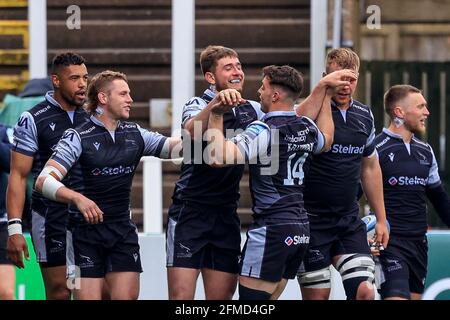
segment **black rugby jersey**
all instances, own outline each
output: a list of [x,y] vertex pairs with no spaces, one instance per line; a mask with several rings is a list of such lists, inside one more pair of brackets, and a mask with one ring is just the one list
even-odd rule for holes
[[[214,206],[236,206],[240,196],[239,191],[239,183],[244,171],[244,165],[221,168],[214,168],[205,163],[203,157],[203,153],[207,145],[207,141],[202,141],[201,147],[197,147],[195,142],[188,137],[183,137],[183,151],[184,159],[181,168],[180,179],[177,181],[172,199],[176,200],[187,201],[199,204]],[[260,118],[262,114],[259,103],[247,100],[247,102],[225,113],[223,117],[225,134],[228,139],[237,134],[234,130],[241,130],[241,132],[252,122]],[[200,113],[214,97],[215,93],[208,89],[199,97],[193,97],[184,107],[182,117],[182,127],[190,119]],[[227,128],[230,132],[227,136],[226,132]]]
[[333,215],[342,216],[352,214],[358,214],[357,196],[360,179],[362,158],[369,156],[375,151],[373,140],[375,136],[374,119],[370,108],[353,99],[347,111],[341,111],[332,101],[332,114],[335,127],[333,146],[328,152],[312,156],[307,162],[304,195],[306,209],[309,214],[318,215]]
[[307,219],[303,203],[302,187],[304,175],[303,166],[308,155],[313,152],[318,153],[324,147],[324,137],[313,121],[306,117],[298,117],[294,111],[277,111],[267,113],[260,121],[256,121],[249,125],[243,133],[232,139],[238,146],[245,157],[250,169],[250,187],[252,196],[254,217],[268,217],[280,219]]
[[441,182],[438,171],[437,163],[432,149],[430,145],[421,141],[414,136],[409,144],[405,144],[402,137],[385,128],[375,139],[375,144],[379,157],[379,161],[383,176],[383,180],[384,196],[387,219],[390,224],[390,234],[396,236],[421,239],[425,234],[427,228],[426,205],[426,188],[438,186]]
[[[34,181],[33,185],[44,166],[52,154],[59,140],[66,129],[72,128],[85,122],[88,120],[88,115],[81,107],[72,112],[65,111],[53,97],[53,91],[49,91],[45,96],[45,100],[22,114],[14,129],[13,146],[12,150],[34,158],[33,162],[32,171]],[[42,195],[33,189],[32,198],[32,210],[44,215],[47,207],[59,207],[63,210],[67,210],[67,204],[56,202],[43,197]]]
[[[120,123],[114,132],[108,131],[101,122],[92,115],[89,121],[74,129],[67,130],[58,144],[51,158],[63,166],[68,172],[70,188],[82,194],[96,203],[103,212],[104,222],[126,220],[130,218],[130,194],[133,176],[142,156],[150,155],[158,157],[167,138],[157,133],[140,128],[137,124],[124,121]],[[75,204],[69,204],[69,218],[73,221],[85,221]]]

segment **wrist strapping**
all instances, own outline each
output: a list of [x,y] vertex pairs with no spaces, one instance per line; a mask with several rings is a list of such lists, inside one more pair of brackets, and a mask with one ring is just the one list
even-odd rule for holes
[[11,236],[15,234],[22,234],[22,223],[21,219],[17,218],[13,218],[8,221],[8,235]]

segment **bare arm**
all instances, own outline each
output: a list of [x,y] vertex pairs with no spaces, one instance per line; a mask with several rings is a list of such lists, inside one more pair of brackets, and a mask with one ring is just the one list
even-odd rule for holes
[[[65,203],[72,203],[76,205],[88,223],[95,224],[103,221],[103,213],[97,205],[97,204],[83,195],[60,184],[56,191],[54,200]],[[47,175],[43,175],[44,169],[36,180],[35,188],[38,192],[43,193],[46,197],[44,190],[45,188],[44,183],[59,183],[59,176],[51,174]],[[57,170],[63,178],[67,172],[65,168],[56,161],[49,159],[44,168],[53,167]],[[50,179],[49,182],[45,180]],[[52,180],[53,178],[56,182]]]
[[324,152],[328,151],[331,147],[334,139],[334,122],[332,117],[331,104],[332,90],[328,89],[324,99],[322,105],[321,109],[316,120],[316,124],[324,136],[325,140],[325,144],[321,151]]
[[[7,192],[7,205],[8,220],[15,219],[22,219],[24,205],[26,194],[27,177],[31,170],[34,158],[11,150],[11,167]],[[24,268],[23,254],[28,261],[29,257],[28,247],[21,231],[13,234],[8,237],[8,245],[7,243],[8,256],[18,268]]]
[[8,219],[17,218],[21,219],[24,206],[25,199],[26,193],[26,188],[27,178],[32,168],[33,162],[33,157],[28,156],[15,151],[11,151],[11,167],[9,180],[7,192],[7,205]]
[[375,234],[376,236],[375,241],[387,248],[389,238],[389,234],[387,229],[386,216],[384,201],[381,169],[379,164],[377,156],[372,156],[370,157],[363,157],[361,172],[361,178],[362,186],[367,198],[369,205],[376,215],[377,221],[375,228]]
[[224,167],[227,165],[233,165],[237,163],[244,163],[244,156],[236,145],[236,144],[231,141],[227,140],[223,134],[223,113],[219,113],[211,112],[209,118],[207,135],[209,144],[207,145],[210,149],[209,153],[211,157],[210,162],[211,167]]

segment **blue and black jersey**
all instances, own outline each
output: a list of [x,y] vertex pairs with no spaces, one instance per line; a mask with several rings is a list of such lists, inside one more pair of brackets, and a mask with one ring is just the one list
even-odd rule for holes
[[[82,194],[96,203],[103,212],[105,222],[124,221],[130,219],[130,194],[133,176],[142,156],[148,155],[162,157],[161,153],[167,138],[157,133],[148,131],[131,122],[120,122],[115,131],[110,131],[105,128],[102,122],[92,115],[89,121],[74,129],[70,129],[66,131],[56,147],[51,159],[56,161],[68,171],[69,182],[70,188]],[[80,222],[85,221],[75,205],[71,204],[69,208],[69,217],[71,221]]]
[[249,165],[250,171],[250,186],[252,195],[254,218],[267,217],[281,219],[307,219],[303,203],[302,187],[304,175],[303,166],[309,154],[320,152],[324,145],[324,137],[313,121],[306,117],[298,117],[295,112],[277,111],[267,113],[260,121],[256,121],[249,125],[245,131],[231,140],[237,144]]
[[426,188],[432,188],[441,184],[436,160],[432,149],[430,145],[421,141],[415,137],[412,138],[409,144],[404,142],[402,136],[396,134],[385,128],[375,139],[375,144],[379,157],[379,161],[383,176],[383,180],[384,196],[387,219],[390,224],[390,233],[395,236],[407,238],[414,238],[421,239],[425,235],[427,227],[426,206]]
[[[88,120],[88,115],[82,108],[78,108],[74,111],[65,111],[53,97],[53,92],[51,91],[45,95],[45,100],[22,114],[14,129],[13,147],[12,150],[34,158],[33,162],[32,171],[34,182],[53,152],[57,143],[66,129],[72,128],[85,122]],[[49,200],[45,198],[33,189],[32,198],[32,210],[41,214],[45,214],[46,208],[50,206],[55,207],[59,207],[66,211],[67,205]]]
[[314,215],[328,215],[341,216],[358,214],[357,196],[360,179],[362,158],[370,156],[376,151],[373,142],[375,136],[374,119],[370,108],[353,99],[348,110],[340,110],[332,101],[332,114],[335,127],[334,140],[330,151],[317,155],[313,155],[306,165],[306,172],[304,196],[307,213]]
[[[239,191],[239,183],[244,171],[244,165],[221,168],[214,168],[205,163],[202,158],[203,152],[207,146],[207,142],[203,141],[201,145],[201,153],[196,152],[195,142],[188,137],[183,140],[184,157],[180,178],[176,184],[173,196],[173,200],[186,201],[202,205],[217,206],[225,206],[236,207],[240,196]],[[247,102],[234,108],[224,114],[224,130],[243,130],[252,122],[260,118],[263,114],[260,110],[260,104],[253,101],[247,101]],[[199,97],[193,97],[184,107],[182,117],[182,127],[190,119],[194,117],[203,110],[214,97],[214,92],[208,89]],[[185,151],[189,149],[190,157]],[[228,138],[232,138],[225,133]],[[232,133],[233,137],[237,133]]]

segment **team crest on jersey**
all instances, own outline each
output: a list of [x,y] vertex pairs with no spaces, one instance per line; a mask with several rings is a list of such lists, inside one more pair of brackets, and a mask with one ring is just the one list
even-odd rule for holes
[[419,152],[417,152],[419,156],[422,159],[419,159],[419,163],[422,165],[428,165],[430,164],[425,155],[424,155],[418,151]]
[[391,152],[392,153],[388,154],[388,156],[391,162],[395,161],[394,160],[395,154]]
[[241,123],[246,124],[244,123],[248,123],[254,120],[253,119],[251,116],[250,116],[248,111],[241,111],[239,112]]
[[53,132],[55,129],[56,124],[53,122],[49,124],[49,126]]
[[359,120],[358,121],[358,122],[361,127],[364,131],[367,131],[366,125],[364,123]]

